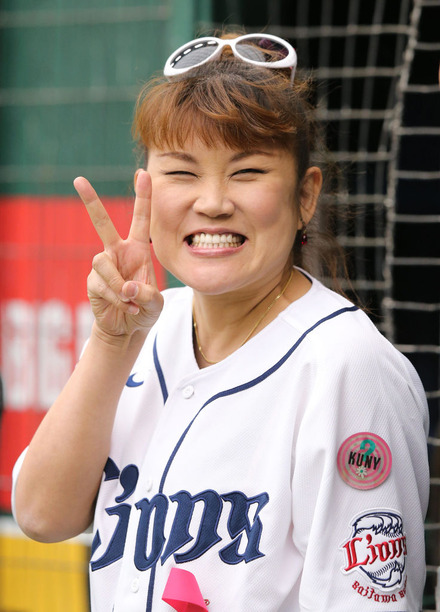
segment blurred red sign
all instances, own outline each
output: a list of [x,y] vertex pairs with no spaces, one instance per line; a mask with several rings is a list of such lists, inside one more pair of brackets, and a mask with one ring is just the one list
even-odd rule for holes
[[[0,510],[10,511],[11,471],[17,457],[27,445],[39,423],[69,377],[90,330],[92,318],[86,294],[86,281],[94,255],[103,248],[84,207],[76,197],[43,197],[13,196],[0,198],[0,373],[3,381],[4,409],[0,431]],[[120,198],[103,198],[104,204],[121,236],[127,236],[131,219],[132,201]],[[165,288],[165,273],[155,260],[156,274],[160,288]]]

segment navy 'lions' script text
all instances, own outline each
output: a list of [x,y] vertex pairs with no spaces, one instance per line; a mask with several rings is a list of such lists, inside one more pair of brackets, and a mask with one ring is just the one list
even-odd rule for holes
[[[122,558],[124,551],[130,515],[133,511],[138,513],[138,524],[134,555],[134,564],[139,571],[147,571],[159,561],[163,564],[172,555],[176,563],[184,563],[199,558],[215,545],[220,544],[218,555],[223,562],[234,565],[243,561],[247,563],[265,555],[259,549],[263,526],[260,517],[260,512],[269,500],[268,493],[263,493],[250,497],[239,491],[220,494],[213,490],[206,490],[193,495],[183,490],[169,496],[159,493],[150,498],[144,497],[132,505],[123,502],[134,492],[139,474],[136,466],[132,465],[126,466],[121,473],[110,459],[106,467],[106,480],[119,480],[124,490],[122,494],[115,497],[116,505],[106,508],[106,512],[109,517],[118,517],[117,524],[106,548],[99,557],[94,559],[102,545],[101,536],[98,528],[93,541],[91,568],[95,571],[107,566]],[[218,532],[220,518],[225,509],[228,514],[227,519],[228,540],[222,539]],[[170,511],[174,512],[171,528],[165,528]],[[197,503],[202,505],[202,512],[195,513]],[[200,516],[199,520],[194,520],[194,516]]]

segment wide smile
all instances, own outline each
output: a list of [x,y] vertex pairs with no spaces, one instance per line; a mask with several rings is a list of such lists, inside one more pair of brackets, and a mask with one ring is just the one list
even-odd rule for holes
[[208,233],[203,232],[190,235],[186,239],[187,244],[192,248],[197,249],[228,249],[240,247],[245,241],[245,237],[241,234],[229,233]]

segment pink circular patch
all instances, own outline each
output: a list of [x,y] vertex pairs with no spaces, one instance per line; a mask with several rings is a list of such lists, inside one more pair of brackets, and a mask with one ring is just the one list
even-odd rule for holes
[[387,443],[379,436],[370,432],[361,432],[351,436],[344,441],[338,450],[337,463],[339,474],[346,483],[357,489],[367,490],[377,487],[383,483],[389,475],[391,471],[392,461],[392,457],[390,449]]

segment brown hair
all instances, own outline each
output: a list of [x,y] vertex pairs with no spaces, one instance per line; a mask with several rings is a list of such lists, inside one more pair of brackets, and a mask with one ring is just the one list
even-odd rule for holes
[[[133,126],[133,134],[146,159],[150,148],[181,148],[187,140],[197,136],[205,145],[215,147],[219,141],[234,149],[248,150],[263,145],[283,148],[291,153],[296,162],[297,179],[299,187],[309,165],[328,165],[324,140],[311,101],[313,90],[310,79],[295,78],[293,86],[290,82],[290,69],[279,70],[256,66],[236,58],[227,46],[219,58],[168,80],[164,77],[153,78],[142,90],[137,101]],[[340,290],[338,275],[346,276],[343,251],[327,231],[319,230],[318,226],[328,226],[329,198],[324,195],[325,211],[320,211],[308,228],[309,240],[307,246],[301,248],[300,240],[296,239],[292,255],[294,263],[321,277],[330,277],[335,289]],[[230,33],[222,38],[236,37],[238,33]]]

